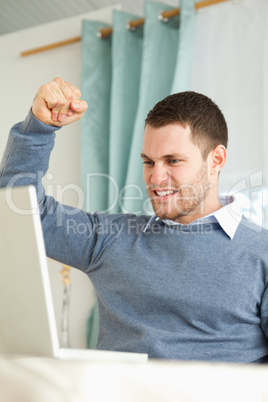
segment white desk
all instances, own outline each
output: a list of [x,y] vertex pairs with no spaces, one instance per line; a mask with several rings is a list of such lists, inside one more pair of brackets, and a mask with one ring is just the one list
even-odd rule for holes
[[1,358],[0,363],[0,400],[4,402],[86,402],[90,401],[121,402],[210,402],[263,402],[268,401],[268,365],[245,365],[201,363],[190,363],[150,361],[146,364],[133,363],[129,364],[121,364],[74,361],[70,362],[41,358],[30,358],[8,359]]

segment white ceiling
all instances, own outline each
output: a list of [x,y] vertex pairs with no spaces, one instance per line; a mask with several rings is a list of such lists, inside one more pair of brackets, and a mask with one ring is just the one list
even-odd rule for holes
[[[115,4],[122,4],[122,10],[135,14],[138,16],[143,16],[144,0],[0,0],[0,35],[6,34],[30,27],[81,14],[105,7]],[[178,7],[179,1],[177,0],[154,0],[156,1],[176,7]]]

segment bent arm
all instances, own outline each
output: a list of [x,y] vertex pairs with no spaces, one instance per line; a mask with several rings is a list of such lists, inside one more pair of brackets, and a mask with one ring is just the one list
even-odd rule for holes
[[0,186],[4,187],[8,186],[33,184],[36,188],[40,205],[44,194],[44,190],[41,184],[40,176],[44,175],[48,168],[49,157],[54,145],[55,131],[61,127],[80,120],[87,108],[87,103],[79,99],[81,94],[78,88],[68,82],[64,82],[61,78],[55,78],[54,80],[40,87],[33,102],[32,108],[24,122],[19,123],[12,128],[0,169]]
[[0,167],[0,187],[9,187],[27,185],[31,184],[35,186],[38,196],[38,200],[40,207],[44,196],[44,189],[42,185],[42,178],[48,169],[49,160],[50,154],[54,146],[55,132],[59,127],[50,126],[43,123],[34,117],[31,110],[25,120],[13,126],[10,132],[6,147]]
[[46,196],[42,181],[43,177],[47,171],[49,163],[49,157],[54,145],[55,136],[55,132],[58,128],[43,123],[34,117],[31,111],[24,121],[17,124],[11,129],[6,148],[0,167],[0,187],[8,187],[26,185],[34,185],[37,191],[41,219],[47,255],[51,258],[86,271],[91,262],[91,258],[94,253],[96,240],[95,229],[98,224],[98,218],[91,214],[88,214],[81,210],[60,204],[54,198]]
[[87,270],[94,256],[97,236],[95,231],[98,224],[98,219],[97,215],[88,214],[81,210],[67,206],[61,204],[51,197],[46,196],[42,183],[42,179],[48,169],[50,154],[54,146],[55,133],[60,127],[71,123],[80,119],[87,108],[87,103],[79,99],[80,91],[72,85],[56,77],[56,79],[40,88],[33,103],[32,109],[25,120],[15,125],[11,130],[3,158],[0,167],[0,187],[7,187],[27,185],[34,185],[36,189],[47,255],[56,260],[83,270]]

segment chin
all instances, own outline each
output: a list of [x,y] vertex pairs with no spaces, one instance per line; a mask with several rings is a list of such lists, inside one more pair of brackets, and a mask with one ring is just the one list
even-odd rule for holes
[[152,205],[155,213],[160,219],[164,220],[168,220],[177,221],[181,218],[187,216],[195,215],[199,205],[190,205],[179,208],[178,208],[171,210],[170,209],[158,206],[153,203]]
[[185,215],[181,213],[183,212],[177,211],[170,211],[166,210],[163,208],[158,208],[154,205],[153,204],[153,208],[156,215],[158,217],[161,219],[174,220],[178,219],[179,217]]

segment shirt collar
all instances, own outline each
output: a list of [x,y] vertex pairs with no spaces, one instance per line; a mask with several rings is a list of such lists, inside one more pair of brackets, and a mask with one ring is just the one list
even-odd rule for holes
[[[233,239],[239,224],[242,218],[242,213],[237,201],[235,200],[234,196],[219,196],[219,200],[222,206],[220,209],[208,215],[194,221],[189,224],[190,225],[196,224],[209,223],[217,221],[226,234],[232,239]],[[153,215],[148,222],[145,228],[144,227],[144,232],[149,228],[154,221],[160,219],[155,215]],[[161,220],[167,225],[182,225],[182,224],[169,220]]]

